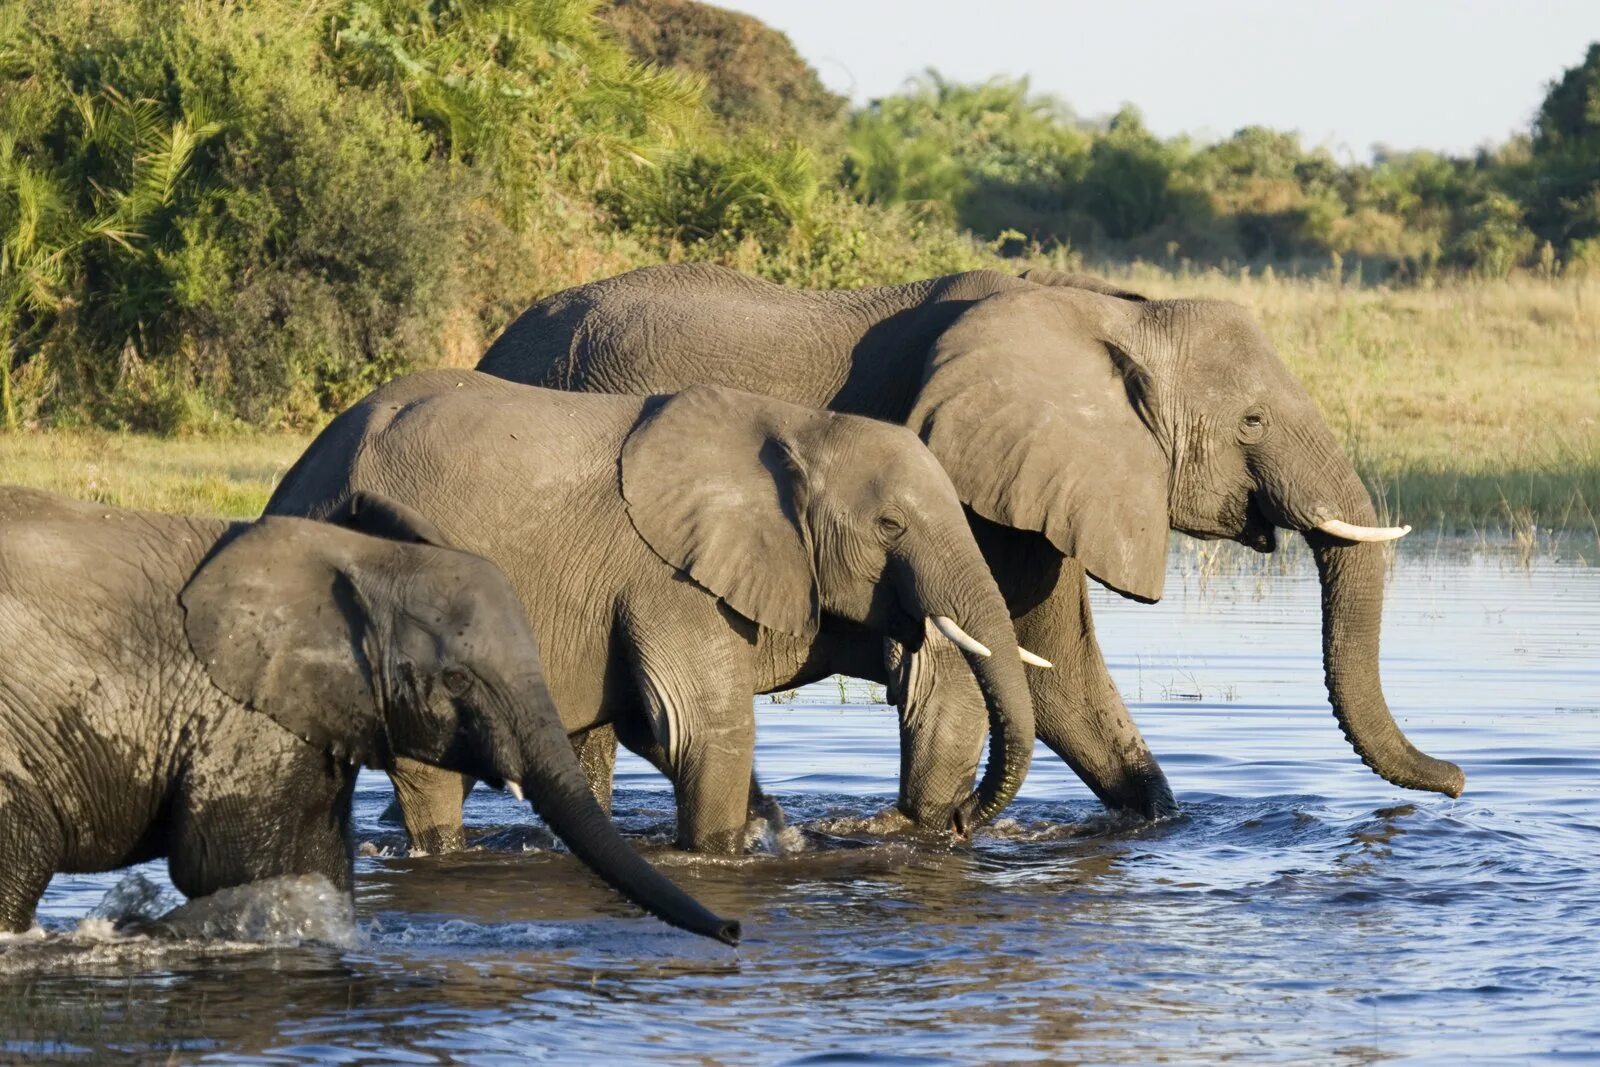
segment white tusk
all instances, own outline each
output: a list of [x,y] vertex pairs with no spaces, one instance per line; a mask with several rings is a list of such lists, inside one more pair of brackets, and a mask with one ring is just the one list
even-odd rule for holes
[[964,651],[987,658],[993,654],[988,648],[970,636],[949,617],[940,615],[931,617],[936,628],[948,639]]
[[1411,525],[1383,528],[1359,526],[1335,519],[1330,519],[1318,524],[1316,529],[1344,540],[1361,543],[1385,542],[1399,539],[1412,531]]
[[521,786],[519,782],[512,780],[508,780],[505,784],[506,789],[513,797],[516,801],[520,803],[525,801],[525,797]]
[[1019,645],[1018,649],[1020,657],[1025,664],[1044,669],[1053,669],[1053,663],[1042,657]]

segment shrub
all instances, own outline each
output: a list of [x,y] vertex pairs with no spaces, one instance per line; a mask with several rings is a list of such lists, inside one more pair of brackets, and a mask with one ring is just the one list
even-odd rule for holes
[[[593,0],[504,0],[472,4],[274,0],[173,5],[154,0],[60,3],[49,0],[0,0],[0,236],[0,332],[7,356],[3,406],[13,426],[24,408],[55,420],[172,431],[240,419],[257,424],[310,424],[395,373],[439,361],[459,335],[498,325],[506,314],[508,280],[528,282],[515,262],[540,242],[528,225],[565,215],[567,188],[594,189],[644,159],[696,119],[699,88],[690,80],[634,64],[593,18]],[[486,261],[504,265],[489,279],[468,270]],[[595,221],[580,197],[572,219]],[[14,384],[34,392],[19,403]]]

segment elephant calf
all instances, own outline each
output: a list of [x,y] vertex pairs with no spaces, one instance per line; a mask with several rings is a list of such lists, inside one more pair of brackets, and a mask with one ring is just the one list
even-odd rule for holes
[[552,706],[523,609],[498,569],[478,557],[438,546],[437,532],[404,509],[367,496],[352,497],[333,519],[345,527],[277,517],[249,525],[121,510],[24,489],[2,488],[0,497],[0,930],[24,931],[54,871],[106,871],[165,855],[174,884],[190,898],[273,876],[321,874],[348,891],[352,881],[349,824],[357,766],[408,757],[465,772],[529,797],[556,833],[610,885],[669,923],[732,943],[739,927],[713,916],[630,850],[595,803]]
[[[503,567],[529,612],[563,723],[576,736],[606,725],[665,772],[677,788],[679,845],[709,852],[742,848],[754,746],[752,694],[801,683],[838,669],[813,660],[809,643],[825,620],[921,646],[930,628],[960,646],[985,698],[968,721],[925,719],[908,725],[906,746],[943,752],[923,791],[939,799],[944,826],[977,824],[995,815],[1018,790],[1032,752],[1032,708],[1009,616],[946,474],[914,434],[900,426],[812,409],[719,387],[696,387],[670,397],[579,395],[521,386],[475,372],[435,370],[388,383],[336,419],[290,469],[267,511],[321,518],[358,491],[381,493],[421,512],[459,545]],[[462,784],[402,763],[395,784],[413,841],[433,850],[459,840]],[[969,796],[986,726],[992,729],[991,759],[983,780]],[[881,664],[860,664],[858,673],[881,674]]]

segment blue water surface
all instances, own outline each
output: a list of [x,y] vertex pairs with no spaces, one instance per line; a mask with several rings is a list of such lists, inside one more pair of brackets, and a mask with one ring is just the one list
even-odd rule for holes
[[865,683],[820,683],[779,704],[760,698],[758,768],[796,827],[755,856],[703,860],[670,850],[671,803],[659,778],[637,761],[619,767],[617,817],[651,858],[713,908],[744,919],[746,942],[733,952],[642,918],[599,886],[506,796],[479,789],[467,804],[478,847],[462,856],[408,857],[396,828],[378,819],[390,793],[383,777],[365,773],[356,798],[361,857],[354,922],[316,892],[292,885],[258,897],[248,923],[198,919],[183,935],[127,937],[86,916],[171,905],[160,865],[120,874],[57,876],[39,912],[46,934],[0,945],[0,1059],[257,1063],[917,1063],[1214,1061],[1512,1063],[1600,1059],[1600,574],[1595,543],[1560,542],[1530,561],[1480,545],[1415,538],[1403,543],[1385,614],[1383,677],[1394,714],[1418,746],[1465,767],[1468,791],[1459,799],[1404,792],[1371,775],[1350,752],[1329,713],[1322,685],[1316,575],[1303,555],[1265,570],[1175,552],[1166,601],[1145,607],[1095,592],[1101,638],[1120,688],[1176,789],[1183,815],[1155,826],[1125,827],[1107,819],[1073,774],[1042,745],[1020,801],[968,847],[935,846],[892,831],[896,722]]

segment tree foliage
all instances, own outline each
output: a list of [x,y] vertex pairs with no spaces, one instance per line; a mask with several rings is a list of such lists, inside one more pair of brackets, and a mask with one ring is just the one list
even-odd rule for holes
[[444,361],[467,362],[528,301],[561,287],[661,259],[712,259],[795,285],[854,287],[1002,263],[1002,256],[1042,249],[1058,257],[1326,271],[1332,262],[1367,279],[1420,280],[1445,270],[1499,277],[1511,271],[1600,268],[1600,44],[1554,82],[1527,136],[1468,158],[1380,149],[1371,163],[1342,163],[1290,133],[1249,126],[1212,145],[1155,136],[1133,108],[1093,121],[1017,78],[962,85],[928,70],[897,93],[846,114],[784,37],[748,17],[674,0],[0,0],[0,409],[7,427],[41,421],[164,430],[315,423],[391,374]]

